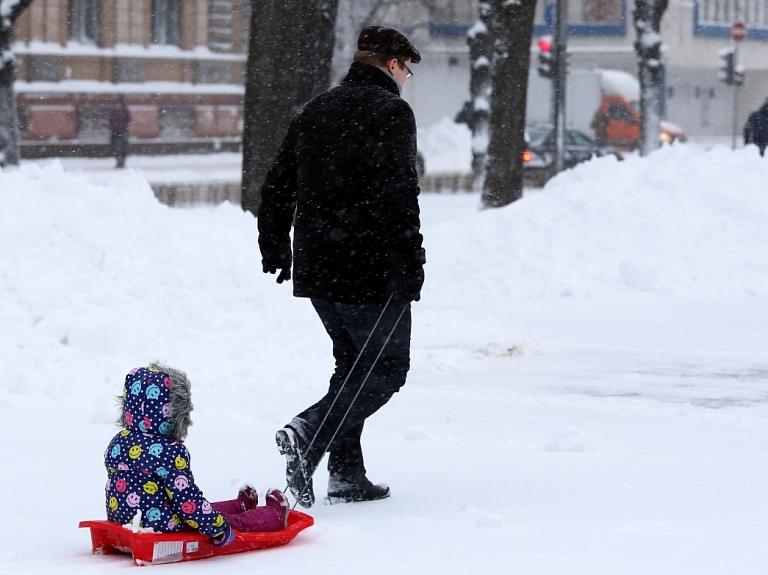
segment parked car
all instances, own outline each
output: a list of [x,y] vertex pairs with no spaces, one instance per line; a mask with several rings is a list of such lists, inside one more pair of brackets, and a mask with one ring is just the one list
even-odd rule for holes
[[660,138],[663,143],[686,142],[687,140],[687,134],[685,130],[679,126],[663,119],[660,123],[660,127],[661,131]]
[[[523,177],[526,184],[536,186],[541,186],[554,175],[553,164],[555,146],[553,126],[546,124],[536,124],[526,127],[526,141],[529,147],[523,155]],[[565,169],[570,168],[595,156],[602,155],[601,151],[592,139],[578,130],[566,129],[564,136],[564,150],[563,165]]]

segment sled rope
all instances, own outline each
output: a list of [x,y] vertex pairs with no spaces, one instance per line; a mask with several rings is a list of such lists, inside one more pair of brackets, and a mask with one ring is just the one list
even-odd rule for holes
[[[297,466],[290,478],[285,490],[288,491],[288,486],[293,479],[296,473],[303,468],[304,459],[315,443],[320,431],[326,422],[332,409],[358,363],[383,317],[392,299],[391,294],[383,309],[337,393],[328,410],[316,431],[305,451],[300,458]],[[325,449],[332,444],[339,432],[379,359],[390,340],[392,336],[407,308],[407,304],[401,311],[364,378],[327,445]],[[306,479],[304,486],[292,508],[295,509],[296,505],[306,489],[309,482],[317,468],[315,468]]]

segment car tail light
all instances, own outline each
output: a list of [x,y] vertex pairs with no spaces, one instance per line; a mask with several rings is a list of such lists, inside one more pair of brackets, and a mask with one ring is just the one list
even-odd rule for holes
[[529,150],[525,150],[522,154],[522,159],[523,163],[529,162],[531,159],[531,153]]

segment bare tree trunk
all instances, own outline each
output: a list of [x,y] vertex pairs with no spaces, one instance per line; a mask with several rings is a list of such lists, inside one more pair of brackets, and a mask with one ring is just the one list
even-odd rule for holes
[[256,215],[260,202],[260,191],[265,176],[274,159],[292,117],[303,104],[329,88],[334,44],[334,30],[338,0],[252,0],[252,13],[250,26],[244,111],[243,152],[242,207]]
[[11,45],[13,34],[13,27],[16,20],[33,0],[0,0],[0,167],[20,164],[19,137],[18,121],[14,85],[16,67],[16,60]]
[[645,156],[661,145],[660,138],[660,118],[659,113],[662,96],[663,65],[661,59],[661,43],[660,26],[663,15],[668,6],[668,0],[636,0],[635,8],[633,12],[634,24],[636,31],[635,50],[638,66],[638,74],[640,85],[640,104],[641,126],[640,151],[641,155]]
[[472,163],[473,179],[472,186],[474,191],[481,193],[485,185],[487,155],[489,140],[489,121],[492,91],[491,70],[491,60],[493,56],[493,46],[488,27],[488,22],[490,7],[488,3],[483,2],[479,4],[480,20],[468,31],[468,42],[470,54],[470,90],[471,106],[468,123],[472,131]]
[[489,27],[493,41],[493,58],[491,63],[492,93],[489,124],[490,130],[485,185],[481,195],[484,207],[499,207],[504,206],[522,197],[523,189],[522,158],[526,143],[524,139],[531,43],[536,0],[489,0]]

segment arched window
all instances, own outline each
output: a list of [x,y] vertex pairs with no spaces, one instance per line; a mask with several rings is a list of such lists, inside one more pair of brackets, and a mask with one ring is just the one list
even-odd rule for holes
[[100,18],[99,11],[99,0],[68,0],[68,40],[85,44],[97,44],[99,39]]
[[180,45],[180,4],[179,0],[152,0],[151,25],[151,41],[153,44],[176,45]]

